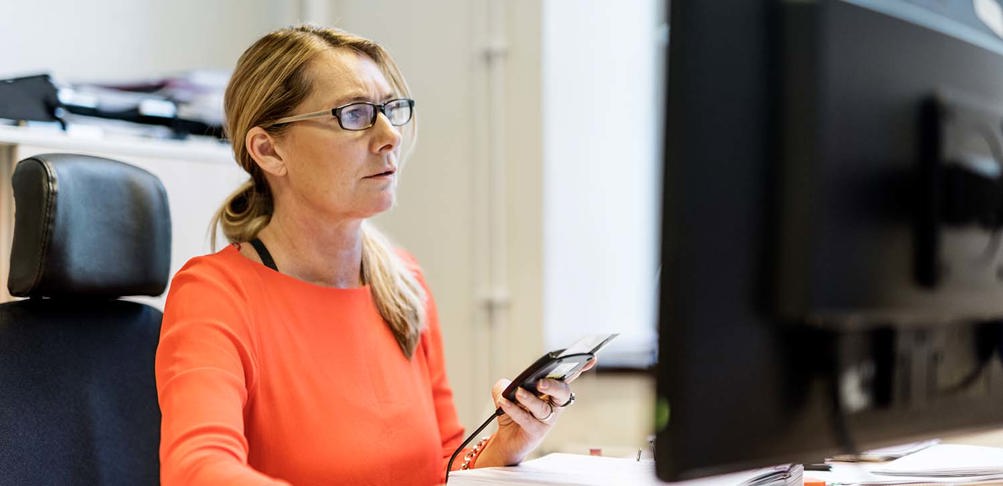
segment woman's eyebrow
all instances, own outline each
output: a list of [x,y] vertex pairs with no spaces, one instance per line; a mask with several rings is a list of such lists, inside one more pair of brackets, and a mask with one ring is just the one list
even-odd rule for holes
[[336,107],[356,102],[371,102],[382,103],[396,98],[396,95],[392,92],[384,95],[376,101],[366,93],[360,92],[351,93],[351,92],[342,95],[335,99],[335,100],[331,106]]
[[367,101],[368,99],[364,93],[360,92],[353,92],[349,93],[343,94],[334,99],[331,105],[333,107],[340,106],[354,102],[359,101]]

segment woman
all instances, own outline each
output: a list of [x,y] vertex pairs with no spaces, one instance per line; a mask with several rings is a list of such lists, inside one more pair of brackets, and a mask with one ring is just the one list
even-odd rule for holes
[[[167,301],[156,367],[159,398],[163,415],[161,454],[162,481],[167,484],[433,484],[442,482],[446,462],[463,437],[445,375],[442,342],[435,306],[416,262],[394,248],[365,220],[393,207],[401,150],[415,139],[414,107],[404,80],[387,52],[373,42],[336,30],[304,26],[275,31],[259,40],[241,56],[225,95],[227,129],[237,161],[252,177],[226,201],[214,220],[232,244],[218,253],[193,259],[175,276]],[[471,448],[453,468],[517,464],[538,445],[572,395],[567,383],[543,380],[536,395],[520,390],[515,404],[498,396],[507,383],[502,379],[493,389],[496,404],[504,411],[495,434]]]

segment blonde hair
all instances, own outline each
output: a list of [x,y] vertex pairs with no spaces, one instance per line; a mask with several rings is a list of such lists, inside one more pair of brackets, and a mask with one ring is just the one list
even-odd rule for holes
[[[387,51],[374,42],[337,29],[303,25],[274,31],[259,39],[241,55],[224,95],[225,131],[232,145],[236,162],[250,175],[250,179],[229,196],[214,216],[210,225],[211,244],[215,251],[217,230],[221,229],[225,237],[231,242],[251,241],[269,222],[273,213],[273,196],[263,173],[247,151],[245,140],[248,131],[259,126],[275,136],[281,136],[287,125],[272,126],[272,122],[289,115],[311,92],[311,81],[307,75],[307,66],[319,53],[332,49],[348,49],[367,56],[375,62],[398,96],[409,97],[409,90],[401,73]],[[362,281],[369,286],[377,309],[393,333],[404,354],[411,358],[425,324],[426,298],[424,288],[415,273],[396,251],[388,240],[370,224],[362,224]],[[415,120],[402,128],[405,146],[401,158],[402,164],[417,137]]]

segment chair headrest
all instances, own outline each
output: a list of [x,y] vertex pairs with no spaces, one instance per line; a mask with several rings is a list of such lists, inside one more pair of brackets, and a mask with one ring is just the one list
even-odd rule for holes
[[15,198],[15,218],[8,287],[12,295],[23,297],[161,295],[168,281],[171,249],[171,226],[166,191],[156,176],[140,168],[117,161],[96,157],[71,154],[43,154],[24,159],[17,164],[13,177],[13,190]]

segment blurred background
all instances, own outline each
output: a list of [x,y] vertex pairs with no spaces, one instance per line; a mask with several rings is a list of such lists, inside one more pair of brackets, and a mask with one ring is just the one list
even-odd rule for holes
[[[563,348],[586,334],[617,331],[622,335],[601,356],[601,368],[582,377],[575,387],[578,399],[539,451],[583,452],[601,447],[606,455],[628,455],[647,448],[653,425],[655,334],[661,168],[661,99],[668,34],[665,2],[654,0],[296,0],[89,0],[0,0],[0,79],[48,73],[59,87],[162,85],[182,81],[200,86],[200,116],[209,118],[218,107],[219,92],[241,52],[264,32],[302,22],[335,26],[378,41],[393,54],[411,85],[420,124],[419,142],[400,179],[398,206],[376,223],[420,260],[438,303],[445,336],[448,369],[461,420],[469,431],[491,413],[490,386],[500,377],[512,377],[546,351]],[[175,228],[174,271],[192,256],[210,251],[206,231],[209,216],[245,176],[234,164],[227,145],[212,138],[139,130],[77,117],[65,131],[46,123],[0,122],[0,152],[10,161],[43,150],[94,152],[147,166],[166,180]],[[13,214],[9,199],[0,199],[0,237]]]

